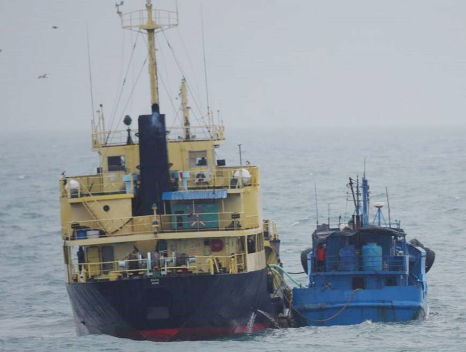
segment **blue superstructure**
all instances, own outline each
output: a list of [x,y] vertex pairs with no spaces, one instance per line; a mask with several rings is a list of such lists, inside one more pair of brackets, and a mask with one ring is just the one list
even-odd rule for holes
[[[426,273],[432,265],[435,254],[416,240],[407,243],[405,232],[400,228],[383,227],[367,224],[368,214],[368,204],[364,204],[361,216],[358,210],[350,222],[337,228],[330,228],[325,224],[318,226],[312,237],[312,249],[307,255],[308,287],[293,289],[293,312],[296,320],[300,326],[315,325],[320,326],[357,324],[369,320],[373,322],[395,322],[426,318],[428,314]],[[363,192],[369,187],[364,177],[363,182]],[[363,194],[363,201],[367,203],[368,196]],[[359,207],[359,202],[355,199],[355,206]],[[380,212],[381,205],[377,208]]]

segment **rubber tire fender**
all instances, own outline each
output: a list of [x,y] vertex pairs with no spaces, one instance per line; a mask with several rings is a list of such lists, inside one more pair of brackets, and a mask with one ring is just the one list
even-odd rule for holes
[[308,270],[307,257],[308,253],[312,251],[314,249],[310,248],[307,248],[301,252],[301,260],[302,266],[306,274],[308,274]]

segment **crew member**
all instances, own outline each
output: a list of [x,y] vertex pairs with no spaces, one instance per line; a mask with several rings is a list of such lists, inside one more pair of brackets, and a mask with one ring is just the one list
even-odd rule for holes
[[249,237],[248,235],[247,243],[248,253],[254,253],[256,252],[255,247],[255,242],[254,235],[250,235]]
[[157,248],[156,248],[153,254],[153,265],[154,267],[159,268],[160,266],[160,260],[161,256],[159,252],[157,250]]
[[85,261],[85,253],[82,246],[79,246],[79,248],[77,252],[78,264],[79,273],[81,274],[82,270],[83,264]]
[[326,253],[326,249],[324,244],[319,244],[317,248],[316,254],[317,258],[317,271],[324,271],[325,265]]
[[139,269],[138,251],[135,248],[128,256],[128,267],[130,271]]

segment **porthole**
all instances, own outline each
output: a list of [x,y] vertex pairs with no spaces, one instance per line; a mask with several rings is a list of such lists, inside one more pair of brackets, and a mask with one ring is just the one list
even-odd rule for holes
[[111,209],[110,208],[108,205],[104,205],[103,208],[104,211],[107,212]]

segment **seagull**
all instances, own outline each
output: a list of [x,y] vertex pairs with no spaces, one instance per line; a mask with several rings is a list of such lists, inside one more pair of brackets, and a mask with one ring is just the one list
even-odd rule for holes
[[58,29],[60,27],[56,26],[51,27],[54,29]]
[[119,8],[119,6],[123,6],[124,2],[125,1],[122,1],[118,4],[117,2],[115,5],[116,8]]
[[48,74],[44,74],[39,76],[38,75],[38,79],[39,79],[45,78],[43,79],[48,78]]

